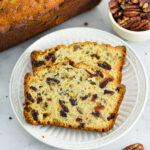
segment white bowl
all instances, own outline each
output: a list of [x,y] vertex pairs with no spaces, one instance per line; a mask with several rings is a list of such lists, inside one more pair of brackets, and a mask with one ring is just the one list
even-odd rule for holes
[[132,41],[142,41],[150,39],[150,30],[144,31],[134,31],[128,30],[120,26],[114,19],[112,15],[112,14],[108,8],[109,12],[109,17],[112,27],[117,34],[121,37],[127,40]]

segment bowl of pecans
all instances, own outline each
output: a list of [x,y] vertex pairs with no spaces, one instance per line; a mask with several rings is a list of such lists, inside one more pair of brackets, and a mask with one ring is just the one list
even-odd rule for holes
[[109,5],[109,18],[113,28],[116,33],[123,38],[130,41],[142,41],[150,39],[150,0],[110,0]]

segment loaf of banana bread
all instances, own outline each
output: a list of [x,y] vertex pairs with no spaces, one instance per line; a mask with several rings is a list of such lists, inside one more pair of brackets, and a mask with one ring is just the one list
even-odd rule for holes
[[44,31],[64,22],[65,21],[81,13],[91,9],[97,5],[101,0],[8,0],[0,0],[0,51],[10,47],[30,38]]

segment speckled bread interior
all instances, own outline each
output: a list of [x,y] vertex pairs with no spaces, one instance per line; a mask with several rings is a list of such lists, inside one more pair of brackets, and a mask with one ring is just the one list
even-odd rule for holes
[[71,18],[79,14],[91,9],[97,5],[98,5],[101,0],[0,0],[0,51],[4,50],[32,37],[44,31],[62,23]]
[[92,67],[91,65],[83,63],[77,63],[73,65],[68,62],[63,62],[55,64],[51,64],[39,67],[34,73],[34,75],[31,73],[27,73],[25,77],[24,87],[25,89],[25,103],[24,112],[25,118],[28,123],[38,125],[38,124],[47,125],[54,125],[69,128],[88,130],[95,131],[104,132],[109,130],[113,127],[116,118],[118,114],[118,110],[122,100],[125,93],[125,86],[119,83],[106,71],[105,71],[99,67]]
[[58,63],[61,62],[71,60],[70,63],[78,63],[82,62],[90,65],[93,67],[98,67],[102,70],[109,73],[114,79],[120,83],[121,83],[122,75],[122,69],[125,62],[126,50],[125,46],[120,46],[114,47],[110,45],[106,44],[98,44],[95,42],[81,42],[79,43],[75,43],[68,46],[64,45],[60,45],[42,52],[43,51],[36,51],[32,52],[31,56],[32,66],[34,72],[40,67],[45,65]]

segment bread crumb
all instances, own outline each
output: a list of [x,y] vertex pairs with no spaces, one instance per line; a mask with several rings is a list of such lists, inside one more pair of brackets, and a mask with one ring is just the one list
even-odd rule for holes
[[84,26],[88,26],[88,22],[86,22],[85,21]]
[[10,115],[9,120],[12,120],[12,117]]
[[8,96],[5,97],[8,98]]
[[45,136],[42,136],[42,138],[45,138]]

